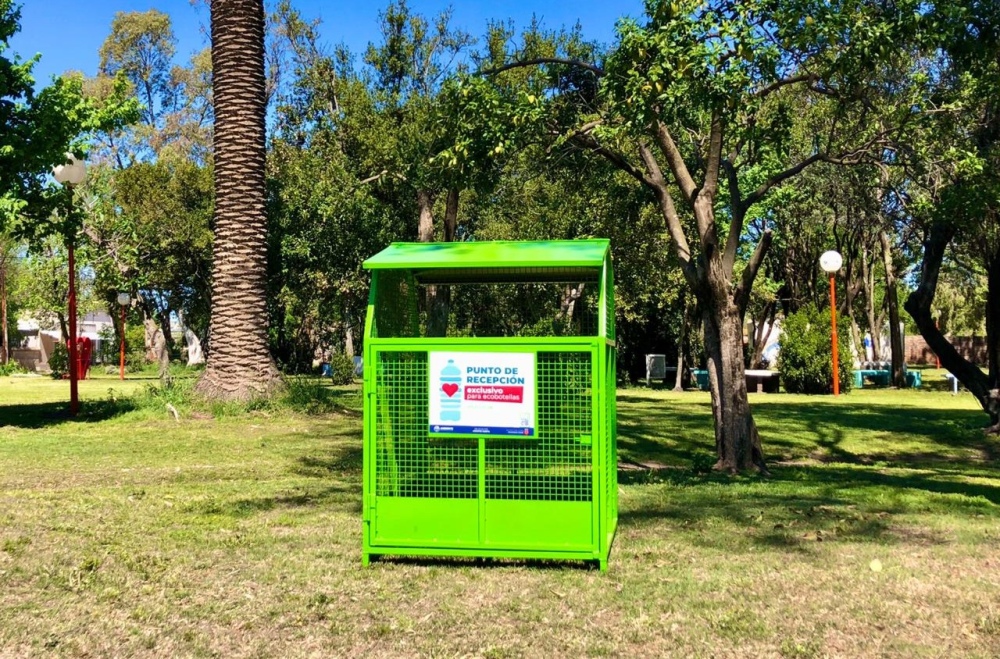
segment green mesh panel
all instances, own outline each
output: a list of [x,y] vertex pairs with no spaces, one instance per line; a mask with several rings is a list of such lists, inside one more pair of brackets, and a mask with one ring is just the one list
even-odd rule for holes
[[616,350],[610,346],[605,348],[607,352],[606,369],[607,367],[605,389],[607,401],[606,405],[605,450],[605,463],[607,472],[606,487],[606,507],[609,521],[617,518],[618,506],[617,455],[616,430],[617,426],[616,411]]
[[486,440],[486,499],[590,501],[592,497],[592,416],[593,402],[591,388],[592,363],[590,353],[562,352],[545,352],[537,354],[538,438],[534,440]]
[[478,491],[478,450],[475,440],[428,439],[427,354],[423,352],[379,352],[376,367],[376,491],[379,496],[437,498],[476,498]]
[[615,328],[615,313],[613,279],[612,267],[609,261],[605,274],[605,289],[607,293],[605,296],[605,309],[607,321],[607,326],[604,334],[605,338],[609,339],[613,341],[616,339]]

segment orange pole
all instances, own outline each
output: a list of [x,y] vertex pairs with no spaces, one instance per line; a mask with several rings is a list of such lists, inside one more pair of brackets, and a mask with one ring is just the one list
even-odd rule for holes
[[124,381],[125,365],[125,351],[126,347],[125,342],[125,333],[126,327],[125,323],[126,319],[126,311],[125,306],[121,306],[121,320],[120,355],[120,379]]
[[835,396],[839,396],[839,371],[838,338],[836,312],[835,274],[831,273],[830,278],[831,317],[832,323],[832,347],[833,369],[833,392]]
[[68,296],[69,328],[69,347],[70,401],[70,414],[75,416],[79,409],[78,386],[78,370],[77,323],[76,287],[75,278],[76,274],[75,267],[74,241],[70,240],[68,246],[69,290]]

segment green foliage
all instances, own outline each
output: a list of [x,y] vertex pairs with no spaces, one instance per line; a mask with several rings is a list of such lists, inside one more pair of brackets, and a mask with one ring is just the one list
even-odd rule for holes
[[136,118],[139,103],[127,97],[125,81],[120,78],[110,82],[108,96],[99,102],[84,96],[82,80],[76,76],[57,77],[49,86],[35,92],[32,73],[37,57],[24,61],[6,56],[10,38],[19,30],[20,11],[11,0],[0,0],[0,133],[3,145],[0,149],[0,227],[12,228],[20,237],[40,238],[55,233],[71,235],[78,229],[80,218],[76,213],[53,215],[52,211],[63,203],[65,195],[49,178],[53,166],[65,163],[66,151],[81,152],[84,139],[97,131],[128,123]]
[[205,163],[210,157],[210,132],[212,120],[210,49],[194,52],[186,65],[175,62],[176,40],[169,15],[155,9],[117,12],[112,22],[109,33],[99,51],[99,71],[97,77],[87,81],[87,93],[94,98],[103,98],[111,78],[127,81],[129,91],[141,105],[139,121],[131,127],[116,127],[98,134],[98,152],[123,168],[140,161],[151,162],[163,158]]
[[135,373],[140,372],[146,367],[147,361],[145,347],[145,330],[143,325],[127,325],[126,334],[126,370],[130,373]]
[[[342,411],[343,407],[338,402],[338,397],[328,384],[321,379],[299,377],[289,379],[284,395],[278,400],[277,404],[298,412],[311,415],[326,414]],[[333,384],[338,384],[335,378]]]
[[355,376],[353,359],[346,354],[336,353],[331,356],[329,361],[331,372],[331,379],[333,384],[338,385],[345,385],[353,383]]
[[[782,334],[778,369],[782,385],[788,393],[821,394],[832,393],[833,374],[831,340],[831,317],[829,307],[821,310],[811,303],[785,319],[782,326]],[[840,390],[845,393],[850,390],[853,380],[853,368],[849,345],[849,325],[841,316],[838,320],[838,337]]]
[[27,372],[19,363],[13,360],[11,360],[4,364],[0,363],[0,376],[8,376]]
[[105,327],[98,334],[100,348],[96,356],[99,362],[105,364],[112,364],[119,362],[120,348],[115,329],[111,327]]
[[51,370],[51,374],[54,379],[61,379],[69,375],[69,353],[65,344],[61,341],[55,343],[52,351],[49,355],[48,364]]

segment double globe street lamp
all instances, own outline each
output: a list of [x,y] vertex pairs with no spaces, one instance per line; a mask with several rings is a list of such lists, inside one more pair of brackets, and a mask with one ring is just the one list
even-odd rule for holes
[[69,278],[68,306],[69,324],[68,350],[69,356],[70,396],[70,413],[75,416],[79,409],[78,385],[79,373],[77,337],[76,276],[74,251],[76,229],[69,220],[72,214],[73,204],[73,188],[86,180],[86,164],[68,152],[66,156],[67,163],[53,167],[53,175],[57,182],[64,185],[67,191],[67,230],[65,238],[67,243]]
[[834,395],[839,397],[839,371],[838,338],[836,314],[836,274],[841,268],[843,261],[842,257],[837,251],[831,250],[822,254],[820,258],[820,267],[829,274],[830,284],[830,298],[832,329],[833,388]]

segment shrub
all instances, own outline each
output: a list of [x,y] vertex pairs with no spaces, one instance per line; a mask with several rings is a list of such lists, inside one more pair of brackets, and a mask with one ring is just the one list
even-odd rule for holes
[[127,324],[125,337],[126,339],[126,370],[130,373],[137,373],[143,370],[147,362],[145,347],[145,330],[142,324]]
[[331,378],[334,385],[345,385],[353,383],[354,379],[354,364],[352,358],[344,354],[332,354],[330,360]]
[[118,363],[119,357],[119,344],[115,330],[109,326],[102,329],[99,333],[99,350],[97,356],[97,360],[103,364],[114,364]]
[[329,384],[320,379],[309,377],[295,377],[287,379],[285,391],[277,403],[296,411],[311,414],[317,414],[337,412],[342,408],[337,404],[337,396]]
[[17,362],[12,359],[5,364],[0,363],[0,376],[9,376],[18,373],[23,373],[27,371]]
[[57,342],[48,358],[48,365],[51,370],[51,374],[54,379],[61,379],[65,377],[69,374],[69,354],[66,345],[61,342]]
[[[778,362],[781,382],[788,393],[823,394],[832,393],[832,375],[831,320],[829,308],[821,310],[810,304],[789,317],[783,322]],[[839,368],[840,391],[849,391],[852,383],[852,362],[848,339],[850,329],[842,317],[838,322]]]

